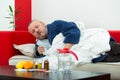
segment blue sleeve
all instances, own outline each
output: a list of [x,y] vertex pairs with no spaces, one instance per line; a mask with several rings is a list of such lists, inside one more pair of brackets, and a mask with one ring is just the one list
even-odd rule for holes
[[63,35],[64,37],[65,35],[64,43],[68,43],[77,44],[79,41],[80,35],[80,31],[77,26],[74,22],[69,22],[61,20],[57,20],[52,23],[55,24],[57,27],[57,31],[58,29],[60,33],[61,32]]

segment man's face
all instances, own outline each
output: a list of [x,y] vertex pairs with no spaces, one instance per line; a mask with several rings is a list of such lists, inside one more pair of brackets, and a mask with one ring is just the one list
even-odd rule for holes
[[41,40],[46,38],[47,31],[44,23],[43,23],[39,21],[35,21],[31,22],[28,28],[28,31],[34,36],[38,39]]

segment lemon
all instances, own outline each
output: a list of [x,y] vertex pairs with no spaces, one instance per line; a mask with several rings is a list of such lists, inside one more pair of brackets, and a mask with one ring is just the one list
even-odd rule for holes
[[25,63],[24,61],[20,61],[16,64],[16,68],[19,69],[23,69],[23,67]]

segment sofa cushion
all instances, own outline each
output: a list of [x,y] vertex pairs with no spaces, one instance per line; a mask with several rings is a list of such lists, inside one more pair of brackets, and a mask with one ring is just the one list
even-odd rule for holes
[[106,62],[102,62],[100,63],[93,63],[81,64],[73,67],[74,70],[80,70],[84,71],[97,72],[106,73],[110,73],[111,75],[111,80],[120,80],[120,75],[119,77],[120,71],[120,62],[110,63]]
[[20,61],[24,61],[29,60],[33,61],[35,59],[33,58],[28,56],[22,55],[14,55],[16,56],[12,56],[9,60],[9,65],[15,65]]

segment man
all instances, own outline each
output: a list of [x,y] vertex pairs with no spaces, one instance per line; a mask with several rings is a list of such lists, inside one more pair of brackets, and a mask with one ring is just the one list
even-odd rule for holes
[[[56,36],[57,35],[60,33],[62,33],[65,38],[64,41],[65,44],[63,48],[68,48],[70,49],[73,45],[78,43],[79,41],[80,36],[81,32],[80,31],[74,22],[69,22],[61,20],[57,20],[53,22],[50,24],[45,25],[45,23],[37,20],[33,20],[29,25],[28,27],[28,31],[39,40],[49,39],[48,40],[51,45],[52,45],[53,40]],[[119,52],[120,48],[120,44],[116,43],[112,37],[110,40],[110,44],[111,50],[107,52],[106,53],[105,55],[101,55],[100,57],[92,59],[93,64],[94,63],[99,62],[119,62],[120,60],[120,50]],[[45,55],[42,55],[45,50],[43,46],[38,46],[37,44],[38,49],[37,47],[36,49],[37,53],[36,51],[37,56],[39,56],[43,57]]]
[[[68,48],[70,49],[73,45],[78,43],[79,41],[80,35],[80,31],[77,26],[74,22],[69,22],[61,20],[56,20],[53,22],[49,24],[45,25],[45,23],[37,20],[33,20],[29,25],[28,27],[28,31],[39,40],[42,40],[47,38],[50,44],[52,45],[53,40],[56,36],[57,35],[60,33],[63,33],[61,34],[65,37],[64,42],[65,44],[63,48]],[[43,53],[44,52],[44,48],[43,46],[39,46],[37,50],[38,50],[39,54],[39,55]]]

